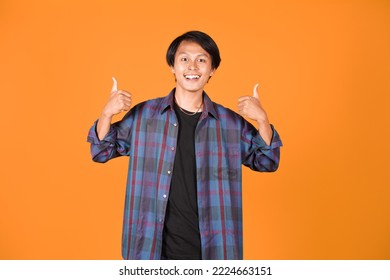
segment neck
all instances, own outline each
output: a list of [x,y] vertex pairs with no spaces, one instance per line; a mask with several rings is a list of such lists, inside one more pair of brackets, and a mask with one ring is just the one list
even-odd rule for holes
[[190,112],[201,111],[203,109],[198,107],[202,107],[203,99],[203,91],[197,92],[187,92],[177,91],[176,89],[175,95],[175,99],[177,104],[183,109]]

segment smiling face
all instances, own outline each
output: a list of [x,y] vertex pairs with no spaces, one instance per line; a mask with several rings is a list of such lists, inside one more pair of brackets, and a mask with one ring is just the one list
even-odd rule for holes
[[171,68],[176,78],[176,92],[179,93],[189,92],[194,93],[202,93],[205,85],[209,79],[214,73],[215,69],[212,69],[212,60],[209,54],[197,43],[190,41],[183,41],[179,46],[175,54],[174,64]]

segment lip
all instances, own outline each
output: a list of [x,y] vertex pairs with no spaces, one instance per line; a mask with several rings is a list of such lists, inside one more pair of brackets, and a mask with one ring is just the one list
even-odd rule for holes
[[183,75],[185,79],[190,80],[199,80],[201,77],[201,75],[196,73],[188,73]]

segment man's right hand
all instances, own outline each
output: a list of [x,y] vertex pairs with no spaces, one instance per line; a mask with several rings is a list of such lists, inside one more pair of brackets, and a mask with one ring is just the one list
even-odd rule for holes
[[121,113],[121,112],[130,110],[131,106],[131,94],[123,90],[118,90],[117,87],[117,82],[115,78],[113,76],[113,84],[110,97],[104,108],[103,107],[102,116],[104,116],[110,118],[115,115]]
[[113,84],[110,97],[108,101],[104,107],[101,115],[98,121],[97,126],[97,131],[98,137],[101,141],[109,131],[111,125],[111,121],[113,116],[122,112],[130,110],[131,106],[131,94],[125,91],[117,89],[117,81],[113,76]]

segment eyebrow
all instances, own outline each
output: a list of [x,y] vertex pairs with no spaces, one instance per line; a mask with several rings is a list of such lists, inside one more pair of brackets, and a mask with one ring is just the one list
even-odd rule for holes
[[[208,57],[211,56],[205,53],[200,53],[196,55],[197,57],[200,56],[204,56]],[[178,55],[189,54],[186,52],[179,52]]]

